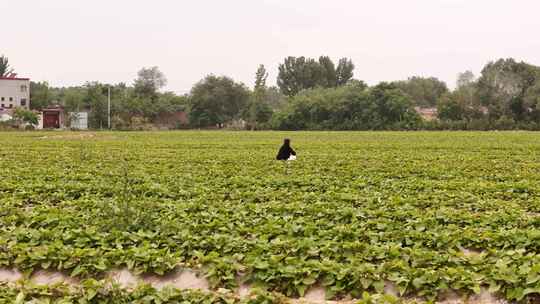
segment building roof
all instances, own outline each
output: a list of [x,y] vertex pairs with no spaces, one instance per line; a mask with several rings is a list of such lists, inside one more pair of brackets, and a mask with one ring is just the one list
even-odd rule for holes
[[28,81],[31,79],[29,78],[10,77],[0,77],[0,80],[23,80]]
[[43,113],[44,112],[64,112],[64,107],[60,105],[56,104],[52,105],[51,105],[45,108],[41,109]]
[[420,107],[416,106],[418,107],[414,107],[415,110],[423,119],[428,120],[434,120],[436,119],[438,115],[438,111],[436,107],[424,108]]

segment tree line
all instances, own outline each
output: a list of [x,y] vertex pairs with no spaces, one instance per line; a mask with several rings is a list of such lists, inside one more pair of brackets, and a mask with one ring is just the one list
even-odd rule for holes
[[[188,94],[182,95],[161,91],[167,82],[165,75],[156,67],[144,68],[139,71],[132,84],[123,83],[112,85],[92,81],[77,87],[51,87],[45,82],[31,82],[31,109],[40,109],[59,102],[68,111],[88,111],[90,127],[98,129],[107,127],[107,93],[110,88],[112,104],[112,126],[116,129],[138,129],[153,128],[161,123],[164,117],[180,112],[187,113],[187,119],[168,128],[232,128],[291,130],[404,130],[427,129],[465,129],[478,130],[501,129],[540,129],[540,67],[511,59],[500,59],[486,64],[477,78],[470,70],[459,74],[454,90],[449,89],[446,83],[434,77],[415,76],[401,81],[384,82],[371,86],[354,78],[355,65],[349,58],[338,59],[337,64],[327,56],[322,56],[317,59],[304,57],[286,57],[278,67],[277,87],[267,85],[268,74],[264,65],[260,65],[256,71],[252,88],[227,76],[208,75],[193,86]],[[437,109],[437,119],[430,120],[423,119],[419,108]],[[13,72],[6,57],[0,56],[0,76]]]

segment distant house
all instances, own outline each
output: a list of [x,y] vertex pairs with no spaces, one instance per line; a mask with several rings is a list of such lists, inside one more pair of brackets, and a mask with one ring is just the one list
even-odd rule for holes
[[65,128],[65,123],[66,121],[65,116],[65,112],[63,107],[59,105],[54,105],[46,108],[42,109],[41,121],[39,127],[45,129],[58,129]]
[[428,108],[416,107],[415,106],[415,110],[424,120],[428,121],[432,121],[437,119],[438,117],[438,112],[437,108],[433,107]]
[[0,108],[5,109],[10,109],[18,107],[29,109],[30,105],[30,78],[22,78],[14,77],[17,75],[11,75],[7,77],[0,77]]

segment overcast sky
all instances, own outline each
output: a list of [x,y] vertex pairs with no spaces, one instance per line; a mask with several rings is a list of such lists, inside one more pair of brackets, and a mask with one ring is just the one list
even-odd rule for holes
[[188,92],[193,84],[208,74],[226,75],[251,86],[258,64],[264,64],[270,72],[269,84],[275,84],[278,64],[287,56],[310,56],[328,55],[336,61],[341,57],[351,57],[356,66],[355,78],[374,84],[378,82],[403,79],[413,75],[438,77],[453,87],[457,73],[469,69],[478,75],[485,62],[502,57],[512,57],[540,66],[540,1],[536,0],[264,0],[78,0],[0,0],[0,54],[6,55],[19,74],[37,81],[45,80],[54,85],[77,85],[91,80],[114,83],[121,82],[131,83],[141,67],[158,66],[168,78],[167,90],[183,93]]

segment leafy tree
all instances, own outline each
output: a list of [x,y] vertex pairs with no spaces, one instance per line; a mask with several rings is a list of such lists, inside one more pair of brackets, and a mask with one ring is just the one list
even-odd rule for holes
[[106,85],[96,82],[87,82],[85,86],[85,96],[83,102],[87,105],[90,110],[89,121],[90,127],[102,129],[107,127],[108,117],[108,107],[107,94],[108,88]]
[[13,115],[13,120],[19,125],[23,124],[24,123],[33,125],[37,125],[38,123],[38,115],[32,111],[21,108],[19,107],[14,110]]
[[488,63],[483,69],[477,85],[477,96],[482,104],[488,107],[490,119],[496,119],[505,116],[516,121],[527,119],[528,114],[530,111],[526,103],[526,96],[530,89],[535,86],[540,76],[540,68],[523,62],[516,62],[513,58],[501,59],[495,62]]
[[384,129],[398,125],[401,127],[413,127],[419,120],[418,114],[416,112],[413,108],[413,103],[409,96],[406,94],[394,84],[383,82],[370,89],[370,94],[371,100],[375,103],[374,126],[377,129]]
[[438,118],[442,120],[463,120],[465,116],[465,109],[462,104],[461,104],[454,99],[452,97],[449,93],[441,98],[437,106],[438,114]]
[[339,86],[345,85],[354,76],[353,73],[355,67],[351,59],[343,58],[341,60],[340,58],[336,71],[336,85]]
[[476,119],[482,119],[484,115],[480,105],[476,96],[476,83],[474,74],[470,71],[466,71],[458,74],[456,85],[456,89],[453,92],[449,92],[441,96],[437,104],[438,118],[443,121],[461,121],[470,122]]
[[297,130],[306,129],[362,130],[373,129],[414,128],[419,124],[420,118],[413,108],[409,97],[393,85],[384,83],[370,89],[366,88],[359,83],[335,88],[319,88],[306,90],[291,98],[289,105],[283,110],[275,114],[272,120],[272,127],[279,129]]
[[323,70],[318,62],[313,59],[307,58],[303,57],[287,57],[282,65],[280,63],[277,83],[280,88],[282,93],[288,96],[293,96],[306,89],[314,88],[322,84],[322,80]]
[[125,124],[129,125],[133,117],[137,117],[146,119],[147,117],[155,115],[155,111],[159,106],[159,94],[157,94],[151,98],[143,96],[137,93],[135,87],[129,87],[124,84],[119,84],[111,88],[111,103],[112,111],[117,117],[121,117]]
[[256,73],[255,83],[254,87],[254,91],[247,105],[242,114],[243,118],[247,121],[248,125],[251,129],[256,129],[259,124],[267,122],[271,117],[273,112],[268,102],[268,89],[266,86],[266,82],[268,75],[264,66],[265,65],[260,65]]
[[268,88],[267,87],[265,94],[265,100],[272,110],[277,110],[282,108],[286,105],[287,101],[287,96],[281,93],[280,89],[277,87],[273,86]]
[[[345,107],[342,103],[345,99],[346,92],[344,88],[331,88],[329,89],[319,88],[304,90],[304,91],[295,96],[290,98],[290,102],[286,108],[279,112],[273,118],[272,124],[274,128],[290,130],[315,129],[323,129],[327,128],[334,129],[340,129],[341,124],[337,123],[334,119],[341,116],[342,121],[349,117],[342,117],[342,108]],[[357,100],[351,96],[349,100]]]
[[209,75],[194,86],[191,91],[190,98],[190,121],[194,126],[201,127],[206,127],[219,124],[220,125],[235,119],[239,118],[249,99],[249,91],[243,84],[234,82],[231,78],[223,76],[219,77],[213,75]]
[[354,65],[351,60],[344,58],[340,60],[337,69],[329,57],[325,56],[321,56],[318,61],[310,58],[300,57],[287,57],[282,65],[280,63],[277,83],[283,94],[287,96],[293,96],[304,90],[318,87],[329,88],[345,85],[353,76]]
[[0,55],[0,77],[6,77],[13,73],[15,71],[10,66],[8,58],[6,56],[2,55],[1,57]]
[[255,91],[264,90],[266,89],[266,83],[268,76],[268,74],[264,65],[261,64],[258,68],[256,74],[256,78],[254,88]]
[[134,85],[135,93],[142,97],[157,98],[157,92],[167,84],[167,80],[165,76],[159,69],[157,66],[149,68],[143,68],[138,72],[138,76],[136,80]]
[[337,73],[336,68],[332,60],[327,56],[321,56],[319,59],[319,64],[321,68],[322,74],[321,73],[320,86],[323,87],[327,88],[336,87],[338,84]]
[[59,97],[62,103],[65,107],[66,111],[73,112],[79,112],[85,110],[88,106],[84,102],[86,92],[84,87],[72,87],[68,88],[64,88],[60,90]]
[[427,78],[414,76],[405,81],[396,82],[396,85],[411,98],[414,105],[422,107],[435,107],[441,97],[449,91],[445,83],[434,77]]
[[528,88],[524,96],[524,104],[528,111],[532,120],[540,124],[540,79],[538,79],[535,84]]
[[161,108],[160,112],[174,112],[183,111],[187,110],[189,101],[187,95],[177,95],[172,92],[166,92],[160,95],[158,104]]
[[474,74],[470,71],[466,71],[466,72],[458,74],[458,79],[456,84],[456,88],[452,94],[452,97],[465,108],[474,109],[479,109],[480,105],[476,97],[477,87],[477,83]]
[[158,95],[158,99],[150,105],[146,105],[142,112],[142,116],[146,117],[150,122],[154,122],[161,115],[169,113],[174,113],[182,111],[186,111],[188,107],[188,100],[187,96],[179,96],[171,92],[166,92]]
[[482,119],[484,115],[482,111],[481,106],[476,95],[477,87],[476,76],[470,71],[466,71],[457,75],[456,88],[453,92],[442,95],[437,104],[438,116],[439,119],[445,121],[465,121],[469,123],[474,120]]
[[466,71],[458,74],[457,84],[456,82],[456,84],[458,89],[461,88],[465,87],[469,87],[474,84],[475,80],[475,75],[469,70]]
[[347,82],[346,86],[352,87],[356,88],[360,90],[364,90],[368,88],[368,85],[363,81],[355,79],[351,79]]
[[179,96],[171,92],[157,93],[154,97],[150,98],[142,96],[136,93],[135,88],[126,86],[122,83],[111,87],[111,103],[113,116],[116,116],[116,122],[124,127],[128,127],[133,126],[134,121],[149,123],[155,122],[161,115],[171,113],[182,111],[187,111],[188,103],[186,96]]
[[58,95],[57,93],[58,89],[51,88],[47,82],[30,82],[30,109],[41,109],[46,107],[50,104],[57,99]]
[[136,93],[134,87],[130,87],[123,83],[112,85],[95,82],[89,82],[82,86],[75,87],[55,88],[51,87],[46,83],[36,83],[32,82],[31,87],[32,109],[41,109],[56,101],[60,102],[68,112],[89,111],[89,126],[93,128],[104,128],[107,124],[107,96],[109,86],[111,90],[111,114],[113,125],[125,128],[129,128],[133,126],[132,121],[143,121],[149,123],[154,122],[161,114],[172,113],[180,111],[186,111],[188,107],[187,97],[168,92],[161,93],[157,92],[153,97],[142,96]]
[[273,112],[269,105],[263,101],[257,99],[253,95],[243,112],[243,117],[246,121],[249,128],[253,130],[258,128],[260,124],[268,122],[272,116]]

